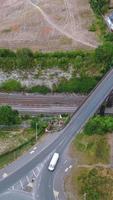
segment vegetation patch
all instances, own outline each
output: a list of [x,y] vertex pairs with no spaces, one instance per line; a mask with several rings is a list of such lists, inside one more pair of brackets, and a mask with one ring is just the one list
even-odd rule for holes
[[[66,115],[58,116],[46,116],[46,117],[42,115],[36,117],[30,118],[29,116],[23,117],[21,117],[21,120],[24,120],[24,124],[25,122],[27,126],[28,124],[28,128],[26,128],[20,124],[21,125],[16,124],[9,122],[9,120],[12,120],[12,116],[10,111],[10,118],[8,113],[7,111],[5,116],[3,109],[1,114],[1,118],[6,120],[7,123],[1,121],[2,125],[1,127],[0,125],[0,168],[16,159],[20,156],[30,148],[37,142],[36,139],[39,140],[40,138],[48,133],[53,133],[54,131],[58,131],[63,128],[68,121],[69,120],[69,116],[65,114]],[[15,119],[16,121],[16,116]]]
[[15,79],[10,79],[4,82],[0,85],[0,89],[1,91],[10,92],[16,91],[19,92],[23,90],[23,88],[20,82],[21,81],[13,80]]
[[112,200],[113,198],[113,171],[111,163],[112,163],[112,142],[110,142],[112,138],[113,128],[113,117],[109,116],[99,116],[97,115],[90,119],[89,121],[85,126],[82,132],[78,134],[74,141],[73,142],[71,148],[71,154],[72,158],[76,159],[77,161],[75,166],[68,175],[65,180],[65,189],[69,200],[73,200],[76,198],[77,199],[96,200]]
[[101,16],[95,16],[95,18],[89,28],[89,31],[96,32],[97,35],[101,43],[102,42],[110,41],[110,38],[105,36],[108,34],[108,33],[106,24],[104,20]]
[[105,117],[99,116],[98,115],[94,117],[89,120],[87,124],[86,124],[84,129],[84,133],[88,135],[92,135],[96,134],[103,135],[108,133],[112,133],[113,131],[113,117],[109,116],[103,116]]
[[93,200],[112,200],[113,198],[113,171],[112,169],[98,168],[94,168],[89,170],[87,169],[80,169],[82,170],[78,172],[80,173],[77,177],[77,182],[78,186],[77,186],[80,199]]
[[[113,43],[107,42],[93,51],[76,51],[47,53],[35,52],[34,53],[28,49],[19,49],[15,52],[8,49],[0,49],[0,68],[4,73],[13,72],[14,76],[17,71],[19,81],[11,79],[5,82],[1,78],[1,84],[0,89],[4,91],[27,91],[32,92],[47,93],[52,91],[55,92],[68,92],[87,93],[91,91],[106,72],[111,68],[113,61]],[[36,85],[36,80],[40,79],[41,75],[40,75],[43,70],[52,69],[56,69],[60,68],[61,71],[61,76],[57,74],[51,75],[48,71],[47,78],[43,77]],[[26,80],[28,83],[32,77],[31,86],[25,86]],[[46,81],[51,80],[51,82],[47,88]],[[71,68],[70,77],[66,74],[69,70]],[[52,82],[53,77],[49,77],[54,75],[54,81]],[[23,69],[23,78],[21,72]],[[38,74],[37,76],[37,72],[41,72]],[[48,87],[51,86],[50,90]],[[62,74],[64,72],[64,77]],[[41,83],[40,85],[40,81],[42,81]],[[28,79],[29,76],[29,81]]]
[[107,9],[108,11],[109,4],[109,0],[90,0],[90,3],[92,8],[95,14],[96,13],[97,15],[101,15],[105,13],[106,13]]
[[48,86],[44,86],[36,85],[38,86],[34,86],[29,89],[28,88],[28,92],[33,93],[37,93],[46,94],[51,92],[50,88],[46,87]]
[[97,81],[95,78],[91,77],[81,77],[79,78],[73,78],[68,81],[66,80],[62,80],[58,85],[54,86],[54,87],[53,91],[56,92],[68,92],[83,93],[89,93],[94,87],[95,85],[96,87]]
[[[108,144],[107,137],[107,136],[102,137],[104,136],[96,135],[88,136],[83,133],[80,133],[76,138],[73,143],[72,148],[73,152],[75,152],[75,156],[76,154],[79,159],[78,160],[79,165],[80,164],[87,164],[108,163],[110,158],[110,148]],[[75,157],[74,154],[73,156]]]

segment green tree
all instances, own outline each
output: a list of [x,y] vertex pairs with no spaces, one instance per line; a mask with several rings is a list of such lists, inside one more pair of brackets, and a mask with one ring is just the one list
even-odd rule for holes
[[95,51],[95,56],[96,62],[101,63],[103,63],[104,61],[104,63],[109,65],[109,64],[113,63],[113,44],[110,42],[108,42],[98,47]]
[[109,3],[109,0],[91,0],[89,1],[90,3],[92,8],[97,15],[99,15],[103,14],[107,11]]
[[103,117],[99,116],[95,116],[97,117],[94,117],[91,119],[89,121],[85,126],[84,130],[85,134],[91,135],[96,134],[101,134],[99,135],[105,134],[109,132],[112,132],[113,130],[113,117],[107,116]]
[[12,125],[19,124],[21,121],[19,114],[17,110],[11,110],[13,109],[9,106],[8,105],[4,106],[1,106],[0,109],[0,125]]

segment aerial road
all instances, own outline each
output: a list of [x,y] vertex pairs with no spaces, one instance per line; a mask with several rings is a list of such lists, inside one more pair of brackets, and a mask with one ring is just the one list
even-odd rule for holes
[[[38,152],[33,156],[26,154],[23,158],[23,162],[19,162],[22,161],[21,159],[17,161],[17,165],[15,161],[15,166],[14,171],[13,171],[5,178],[0,181],[0,194],[4,193],[10,187],[14,184],[24,176],[37,165],[41,163],[44,163],[43,168],[41,172],[40,179],[37,180],[37,185],[34,196],[34,199],[43,200],[55,200],[53,184],[54,178],[54,172],[51,173],[48,169],[48,165],[50,160],[51,155],[55,152],[58,152],[60,155],[60,159],[62,159],[62,155],[67,146],[68,145],[69,145],[72,140],[88,120],[90,117],[94,115],[94,114],[113,88],[113,68],[103,79],[92,92],[80,108],[75,113],[68,124],[56,138],[46,147],[39,152]],[[5,196],[3,199],[1,195],[0,200],[4,199],[5,200]],[[57,170],[56,168],[56,172],[57,174]]]

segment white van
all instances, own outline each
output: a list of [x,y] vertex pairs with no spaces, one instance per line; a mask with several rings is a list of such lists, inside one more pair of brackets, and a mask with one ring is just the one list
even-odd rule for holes
[[57,163],[59,159],[59,153],[54,153],[49,165],[48,169],[51,171],[53,171],[54,170]]

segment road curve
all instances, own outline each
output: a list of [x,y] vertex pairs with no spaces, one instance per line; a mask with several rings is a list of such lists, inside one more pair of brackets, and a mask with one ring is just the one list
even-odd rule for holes
[[[0,181],[0,193],[2,193],[6,190],[16,182],[23,176],[36,166],[39,163],[43,162],[51,153],[52,152],[56,151],[60,153],[61,156],[66,147],[77,133],[84,125],[90,117],[94,115],[94,114],[98,108],[109,94],[110,92],[113,88],[113,68],[103,79],[93,92],[90,95],[84,103],[73,116],[69,123],[68,124],[64,129],[60,135],[49,145],[43,150],[39,153],[33,157],[29,157],[31,158],[25,163],[19,163],[18,169],[16,171],[16,164],[15,167],[15,171],[7,177],[4,179]],[[41,200],[45,200],[49,199],[50,200],[54,200],[53,187],[53,185],[54,173],[51,173],[47,170],[48,160],[46,165],[45,163],[44,171],[43,169],[42,174],[42,180],[40,183],[39,188],[37,188],[38,195],[38,199]],[[44,173],[44,179],[49,183],[47,186],[43,180],[43,175]],[[43,190],[43,198],[41,195]]]
[[[57,148],[54,150],[60,154],[60,157],[66,148],[66,147],[77,133],[84,125],[90,117],[94,114],[113,88],[113,70],[111,70],[102,81],[91,94],[84,104],[81,107],[75,114],[67,126],[64,130],[65,136],[63,141],[64,142],[55,147]],[[47,167],[45,167],[45,169],[43,172],[42,176],[42,180],[38,189],[38,194],[39,198],[35,198],[39,200],[44,200],[48,199],[50,200],[61,199],[59,193],[59,196],[55,198],[54,194],[55,188],[53,187],[54,173],[51,174],[47,169]],[[60,191],[56,191],[57,193]],[[60,185],[60,182],[59,183]],[[47,184],[48,183],[50,184]],[[55,186],[55,183],[54,184]]]

